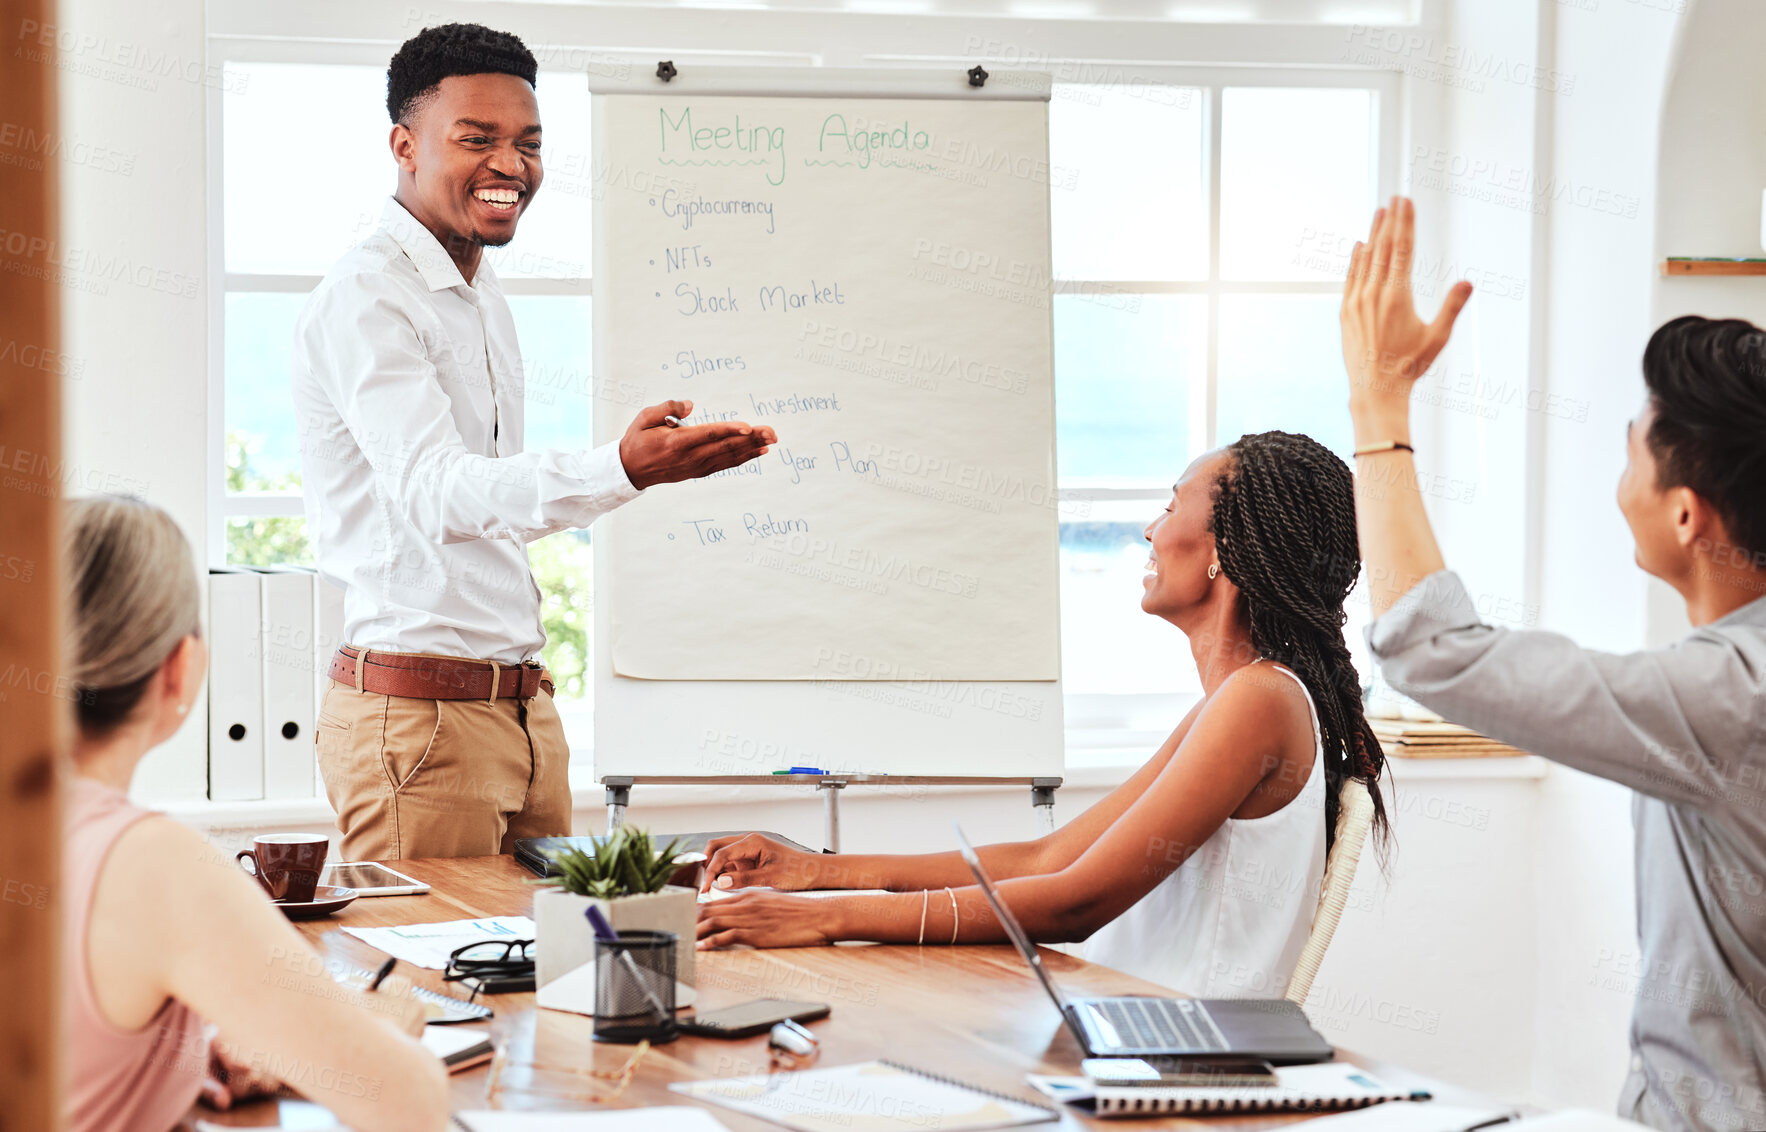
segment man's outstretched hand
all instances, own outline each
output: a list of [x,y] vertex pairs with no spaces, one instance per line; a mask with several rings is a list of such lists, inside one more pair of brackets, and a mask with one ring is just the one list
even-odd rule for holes
[[669,427],[665,417],[686,418],[692,411],[691,401],[668,401],[642,409],[619,442],[619,456],[632,485],[640,490],[658,484],[701,478],[744,463],[765,454],[778,437],[769,426],[754,427],[738,421]]
[[1408,441],[1409,399],[1413,385],[1445,347],[1455,321],[1473,291],[1470,283],[1461,280],[1452,287],[1433,323],[1424,323],[1417,313],[1411,287],[1411,271],[1414,246],[1414,206],[1408,198],[1394,197],[1391,206],[1377,211],[1368,242],[1355,244],[1347,276],[1341,315],[1343,353],[1350,384],[1350,411],[1359,429],[1381,433],[1370,439]]

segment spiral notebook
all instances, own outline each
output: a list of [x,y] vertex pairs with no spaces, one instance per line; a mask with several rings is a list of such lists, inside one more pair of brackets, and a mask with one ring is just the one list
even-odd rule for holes
[[871,1062],[786,1073],[670,1084],[671,1090],[693,1099],[722,1106],[802,1132],[885,1132],[934,1128],[944,1132],[1000,1128],[1058,1120],[1055,1109],[887,1061]]
[[1426,1091],[1390,1087],[1353,1064],[1337,1062],[1276,1068],[1277,1082],[1274,1086],[1217,1087],[1098,1086],[1095,1090],[1096,1115],[1109,1117],[1175,1113],[1327,1112],[1361,1108],[1389,1101],[1427,1101],[1431,1095]]

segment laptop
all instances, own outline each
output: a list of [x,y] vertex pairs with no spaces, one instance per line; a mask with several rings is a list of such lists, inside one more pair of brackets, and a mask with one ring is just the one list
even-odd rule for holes
[[1044,988],[1082,1048],[1092,1057],[1182,1056],[1188,1058],[1228,1057],[1258,1059],[1277,1064],[1302,1064],[1332,1060],[1334,1049],[1312,1026],[1299,1006],[1284,999],[1196,999],[1135,996],[1068,999],[1047,971],[1037,949],[1003,901],[960,826],[956,831],[963,857],[1007,933]]

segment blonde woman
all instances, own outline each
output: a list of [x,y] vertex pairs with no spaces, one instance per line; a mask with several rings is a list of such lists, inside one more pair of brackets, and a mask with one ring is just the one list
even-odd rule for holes
[[[177,822],[131,805],[127,788],[142,757],[180,729],[202,687],[207,657],[199,632],[199,586],[189,546],[167,513],[132,498],[96,497],[67,505],[64,544],[68,637],[65,654],[78,716],[73,779],[68,795],[63,894],[66,915],[64,1000],[68,1031],[66,1101],[69,1132],[162,1132],[177,1125],[201,1093],[224,1108],[247,1081],[283,1081],[363,1132],[438,1132],[448,1124],[446,1071],[414,1037],[424,1025],[421,1006],[398,986],[365,996],[337,985],[302,937],[233,861]],[[210,1080],[211,1052],[228,1071],[229,1088]]]

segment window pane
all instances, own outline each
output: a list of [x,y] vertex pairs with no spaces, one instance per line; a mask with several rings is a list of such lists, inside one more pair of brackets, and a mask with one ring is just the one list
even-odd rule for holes
[[1184,635],[1169,623],[1141,611],[1139,604],[1149,551],[1142,530],[1166,503],[1151,501],[1091,503],[1086,519],[1060,523],[1062,674],[1064,689],[1069,694],[1136,694],[1199,691],[1194,663]]
[[592,688],[588,667],[592,653],[593,621],[591,590],[593,571],[593,552],[590,530],[573,530],[556,533],[528,545],[528,558],[542,596],[541,616],[547,639],[541,658],[552,673],[558,702],[578,701],[587,704]]
[[385,111],[385,69],[381,67],[251,62],[227,64],[228,89],[240,92],[223,100],[223,147],[225,262],[228,272],[321,274],[346,250],[366,236],[378,223],[383,199],[394,191],[396,168],[388,146],[389,123]]
[[314,562],[312,551],[306,535],[306,521],[302,516],[261,518],[229,518],[226,522],[226,564],[231,565],[264,566],[285,565],[312,566]]
[[586,279],[591,275],[591,219],[594,184],[591,172],[589,92],[582,73],[542,72],[535,87],[543,126],[542,158],[544,175],[542,185],[521,216],[517,237],[504,248],[487,249],[487,257],[501,277],[568,277]]
[[1203,171],[1202,92],[1196,89],[1137,84],[1112,86],[1056,85],[1050,107],[1050,191],[1054,270],[1057,278],[1105,280],[1193,280],[1207,277],[1207,217]]
[[304,294],[235,292],[225,295],[224,357],[226,450],[228,491],[298,490],[300,483],[299,441],[291,393],[291,355],[295,322],[308,297]]
[[[514,296],[509,299],[521,346],[525,387],[525,450],[553,448],[584,449],[592,447],[591,299],[571,296]],[[588,678],[593,629],[591,595],[593,555],[590,530],[563,531],[529,544],[528,557],[542,595],[542,620],[548,641],[541,656],[554,675],[557,701],[588,704],[592,688]]]
[[1345,397],[1338,314],[1340,299],[1331,295],[1230,295],[1221,297],[1218,382],[1217,443],[1226,444],[1245,433],[1277,429],[1308,434],[1348,460],[1353,448]]
[[1224,91],[1221,134],[1221,278],[1240,280],[1341,280],[1347,265],[1347,248],[1368,228],[1374,207],[1374,173],[1377,97],[1372,91],[1349,89],[1229,88]]
[[525,449],[532,450],[556,448],[583,449],[592,447],[591,420],[592,383],[591,366],[591,301],[588,297],[560,296],[513,296],[509,301],[520,341],[525,385]]
[[1189,459],[1189,382],[1203,380],[1206,354],[1206,299],[1196,296],[1104,294],[1057,294],[1054,303],[1054,325],[1058,470],[1062,483],[1168,485],[1176,479]]
[[[223,147],[225,270],[243,273],[323,274],[333,262],[378,225],[383,202],[396,188],[396,167],[389,148],[383,66],[233,62],[226,64],[228,89],[239,92],[223,100]],[[537,82],[548,176],[523,218],[516,241],[490,255],[497,272],[505,276],[588,276],[590,187],[588,151],[588,93],[581,75],[547,71]],[[323,159],[296,156],[320,152]]]

